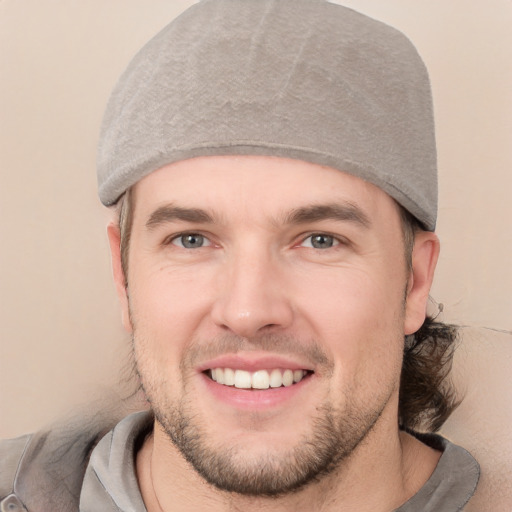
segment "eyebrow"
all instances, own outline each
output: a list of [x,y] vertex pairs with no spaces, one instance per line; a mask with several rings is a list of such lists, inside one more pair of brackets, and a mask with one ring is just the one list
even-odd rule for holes
[[[347,202],[348,203],[342,203],[319,205],[311,205],[297,208],[292,210],[284,216],[284,224],[303,224],[325,220],[346,221],[356,223],[368,229],[371,225],[369,217],[357,206]],[[151,230],[165,223],[179,221],[195,223],[205,223],[210,224],[215,222],[213,216],[203,209],[197,208],[188,208],[175,206],[171,204],[158,207],[150,216],[146,223],[146,227]]]
[[158,208],[150,215],[146,223],[146,227],[151,230],[161,225],[169,222],[180,221],[195,223],[213,223],[214,221],[213,217],[203,209],[195,208],[187,208],[170,205],[166,205]]
[[288,213],[285,218],[285,222],[289,224],[303,224],[311,222],[315,222],[325,220],[346,221],[355,223],[367,228],[371,227],[371,222],[368,216],[362,209],[351,203],[347,202],[345,203],[338,203],[322,205],[313,205],[297,208]]

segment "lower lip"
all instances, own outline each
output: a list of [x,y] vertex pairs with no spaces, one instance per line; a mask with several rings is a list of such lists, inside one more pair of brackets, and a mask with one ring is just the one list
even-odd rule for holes
[[310,374],[297,383],[287,387],[271,388],[265,390],[247,389],[240,389],[233,386],[228,386],[219,384],[204,374],[200,374],[208,391],[213,394],[215,398],[235,408],[255,410],[272,408],[282,405],[289,401],[308,385],[312,377]]

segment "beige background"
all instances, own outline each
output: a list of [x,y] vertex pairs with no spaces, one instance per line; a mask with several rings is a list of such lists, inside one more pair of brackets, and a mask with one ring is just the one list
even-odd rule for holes
[[[105,229],[107,215],[97,199],[95,177],[95,146],[102,112],[110,89],[136,49],[192,1],[130,0],[0,0],[0,414],[0,437],[17,435],[40,427],[76,404],[105,394],[118,383],[127,360],[127,338],[121,330],[108,259]],[[512,31],[512,2],[508,0],[346,0],[341,3],[389,23],[404,31],[415,43],[430,69],[436,114],[440,177],[440,209],[438,229],[443,251],[432,296],[444,305],[444,319],[482,328],[467,335],[457,357],[456,379],[468,392],[468,400],[455,415],[445,432],[472,445],[475,431],[490,461],[507,466],[511,472],[512,450],[508,425],[512,425],[512,411],[509,375],[512,365],[512,200]],[[503,426],[496,436],[496,424]]]

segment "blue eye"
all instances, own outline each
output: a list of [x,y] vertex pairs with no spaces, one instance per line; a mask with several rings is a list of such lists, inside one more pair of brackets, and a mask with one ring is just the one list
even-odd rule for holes
[[207,238],[200,234],[194,233],[190,233],[181,235],[173,239],[171,243],[180,247],[188,249],[195,249],[211,245],[210,241]]
[[330,248],[339,244],[339,241],[334,238],[333,236],[319,233],[320,234],[314,234],[310,236],[303,241],[302,245],[306,247],[311,247],[317,249],[326,249]]

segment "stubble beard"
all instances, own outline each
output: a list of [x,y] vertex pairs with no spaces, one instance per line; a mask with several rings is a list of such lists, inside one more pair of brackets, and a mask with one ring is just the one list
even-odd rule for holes
[[[164,381],[156,381],[148,376],[136,355],[135,359],[141,384],[155,417],[168,437],[196,472],[217,489],[246,496],[276,497],[296,492],[338,470],[343,463],[365,439],[379,419],[392,394],[392,389],[384,391],[374,407],[369,409],[367,404],[356,403],[351,398],[351,393],[347,393],[347,399],[342,411],[338,409],[329,401],[319,404],[313,418],[309,419],[311,426],[309,430],[294,447],[285,451],[270,450],[257,458],[245,456],[247,447],[227,439],[225,443],[214,443],[208,429],[208,418],[204,418],[193,407],[193,397],[187,394],[186,383],[182,388],[181,398],[171,401],[166,391]],[[283,346],[283,341],[269,340],[268,345]]]
[[381,411],[371,411],[368,416],[356,418],[338,414],[327,404],[317,409],[317,415],[312,422],[311,433],[300,440],[295,447],[283,453],[270,452],[249,461],[243,456],[247,446],[228,444],[221,446],[215,446],[208,441],[209,437],[203,422],[197,421],[195,415],[188,410],[186,402],[165,412],[153,407],[157,420],[183,456],[206,481],[220,490],[247,496],[257,496],[276,497],[296,492],[330,474],[334,473],[363,440],[379,418]]

